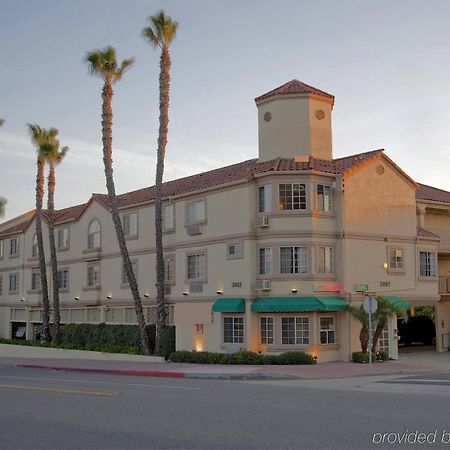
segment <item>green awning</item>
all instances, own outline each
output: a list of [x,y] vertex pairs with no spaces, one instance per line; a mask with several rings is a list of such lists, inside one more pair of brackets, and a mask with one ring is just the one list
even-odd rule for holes
[[252,312],[259,312],[272,313],[279,312],[297,312],[320,311],[338,311],[346,309],[347,303],[345,300],[337,297],[272,297],[270,298],[260,298],[255,300],[252,305]]
[[399,297],[397,296],[379,296],[384,299],[385,299],[391,303],[395,308],[401,311],[407,310],[411,308],[411,305]]
[[245,313],[245,302],[243,298],[218,298],[215,302],[212,307],[212,312],[235,313]]

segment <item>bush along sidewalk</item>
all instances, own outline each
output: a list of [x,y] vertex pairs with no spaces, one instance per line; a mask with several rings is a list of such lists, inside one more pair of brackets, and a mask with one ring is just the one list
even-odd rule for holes
[[241,351],[229,354],[209,352],[181,351],[171,353],[168,360],[172,362],[183,363],[210,364],[225,364],[248,365],[307,365],[316,364],[316,359],[311,355],[304,352],[288,352],[277,355],[268,355],[247,351]]
[[[366,353],[360,352],[353,352],[352,355],[352,361],[356,363],[369,363],[369,354],[367,351]],[[372,361],[375,362],[384,362],[389,360],[389,356],[387,352],[383,351],[381,351],[376,353],[372,353]]]

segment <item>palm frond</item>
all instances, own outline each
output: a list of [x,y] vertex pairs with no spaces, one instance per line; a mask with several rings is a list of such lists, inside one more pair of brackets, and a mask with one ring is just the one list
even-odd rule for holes
[[142,32],[144,38],[148,40],[154,47],[160,46],[161,47],[169,47],[176,35],[178,26],[178,22],[174,21],[168,15],[167,17],[162,9],[158,13],[148,18],[151,26],[144,28],[143,33]]

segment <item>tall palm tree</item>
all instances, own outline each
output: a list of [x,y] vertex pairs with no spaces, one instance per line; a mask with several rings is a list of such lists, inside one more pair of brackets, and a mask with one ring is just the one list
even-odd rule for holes
[[388,323],[389,319],[395,315],[400,315],[404,312],[386,299],[382,297],[377,297],[377,310],[375,313],[375,319],[377,324],[375,330],[372,341],[372,352],[375,353],[377,348],[377,345],[383,331],[386,327]]
[[50,249],[52,275],[53,289],[53,327],[52,340],[55,341],[59,330],[60,324],[59,286],[57,260],[54,230],[54,203],[55,181],[55,166],[60,164],[70,149],[66,146],[61,148],[59,140],[55,138],[58,134],[58,130],[52,129],[54,133],[49,152],[46,156],[46,161],[49,165],[48,184],[48,204],[47,208],[48,216],[48,225]]
[[161,334],[166,325],[166,321],[167,311],[165,306],[164,287],[165,276],[164,275],[164,267],[162,233],[162,183],[164,171],[164,164],[167,141],[169,116],[170,72],[171,60],[169,48],[176,35],[178,24],[169,17],[161,10],[155,15],[149,18],[150,26],[144,28],[143,33],[144,38],[155,48],[160,48],[161,52],[160,61],[159,92],[159,130],[157,154],[157,162],[155,188],[155,225],[156,259],[157,297],[156,332],[155,347],[157,352],[160,353]]
[[102,50],[95,50],[86,54],[85,61],[88,64],[91,75],[96,75],[103,79],[102,100],[102,128],[103,156],[106,185],[108,193],[112,217],[123,262],[124,269],[128,280],[134,303],[135,310],[139,327],[141,343],[141,352],[144,354],[150,354],[149,344],[142,304],[138,286],[129,255],[120,218],[115,191],[112,163],[112,119],[113,115],[112,110],[113,84],[121,79],[124,74],[134,63],[134,59],[125,59],[119,66],[116,59],[116,53],[114,47],[108,47]]
[[369,344],[369,321],[368,314],[365,310],[363,306],[355,307],[351,305],[348,305],[347,308],[351,315],[361,323],[362,327],[360,331],[359,338],[361,346],[361,350],[363,353],[367,353]]
[[44,192],[44,179],[45,161],[50,151],[55,134],[55,129],[46,130],[35,124],[28,124],[28,127],[32,142],[35,146],[37,151],[37,165],[36,188],[36,230],[39,258],[43,313],[42,314],[42,328],[41,339],[48,342],[51,338],[50,331],[50,309],[48,293],[48,289],[46,271],[46,264],[44,250],[42,230],[42,207]]

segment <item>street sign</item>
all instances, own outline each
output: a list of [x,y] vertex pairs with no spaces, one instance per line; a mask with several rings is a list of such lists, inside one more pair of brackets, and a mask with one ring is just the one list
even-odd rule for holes
[[378,304],[376,298],[372,297],[367,297],[364,299],[363,306],[364,308],[367,313],[371,313],[371,314],[376,312]]

